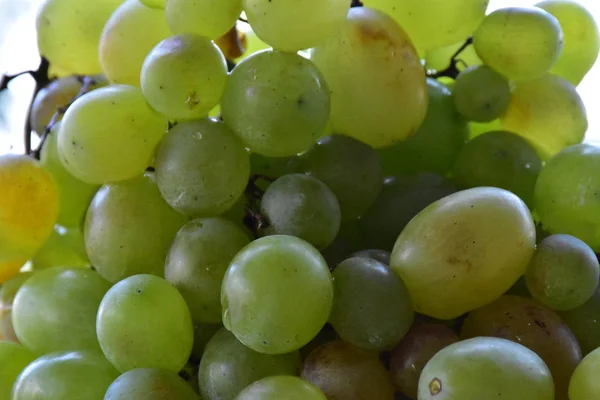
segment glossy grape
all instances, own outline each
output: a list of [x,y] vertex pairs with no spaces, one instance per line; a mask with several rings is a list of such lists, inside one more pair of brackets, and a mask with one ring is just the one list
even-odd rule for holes
[[23,272],[6,281],[0,288],[0,336],[2,340],[18,342],[14,329],[12,319],[12,311],[14,303],[14,299],[18,291],[26,281],[28,279],[32,276],[33,272]]
[[165,369],[145,368],[141,368],[128,371],[117,378],[109,387],[104,397],[104,400],[169,400],[173,399],[190,400],[198,400],[199,398],[190,385],[174,372]]
[[307,382],[299,378],[291,376],[275,376],[262,379],[252,384],[242,391],[236,400],[278,400],[284,398],[290,400],[326,400],[326,398],[319,389]]
[[11,394],[13,386],[19,375],[29,364],[35,360],[36,355],[28,349],[17,343],[2,340],[0,343],[0,397],[3,399],[11,399]]
[[167,22],[172,31],[177,34],[192,33],[200,35],[214,40],[226,33],[235,23],[242,11],[242,0],[201,0],[192,2],[184,0],[167,0],[165,10]]
[[459,113],[467,120],[481,122],[490,122],[500,117],[507,110],[511,96],[511,89],[508,80],[492,69],[486,66],[470,67],[460,73],[453,86],[452,91],[455,106]]

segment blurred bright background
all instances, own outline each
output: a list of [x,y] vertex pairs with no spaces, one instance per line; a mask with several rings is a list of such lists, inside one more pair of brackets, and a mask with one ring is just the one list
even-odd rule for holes
[[[35,28],[35,18],[37,9],[42,0],[0,0],[0,74],[4,73],[13,74],[18,72],[37,68],[39,61],[37,52]],[[27,76],[11,81],[9,89],[0,93],[0,155],[7,152],[22,153],[24,149],[23,138],[24,122],[34,86],[33,80]],[[585,141],[600,143],[600,63],[597,63],[577,89],[586,104],[589,122],[589,129]],[[490,0],[490,10],[508,6],[532,6],[540,0]],[[590,10],[600,22],[600,0],[578,0],[578,2]]]

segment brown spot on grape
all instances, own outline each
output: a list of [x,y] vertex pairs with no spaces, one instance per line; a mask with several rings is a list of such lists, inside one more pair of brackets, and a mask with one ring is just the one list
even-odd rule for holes
[[196,91],[192,91],[194,92],[191,92],[185,102],[189,109],[193,109],[199,104],[199,100],[198,100]]
[[466,269],[468,271],[473,267],[472,262],[468,259],[462,259],[456,256],[450,256],[447,260],[448,263],[452,265],[463,265]]
[[443,388],[441,380],[437,378],[434,378],[428,385],[431,396],[435,396],[441,393]]

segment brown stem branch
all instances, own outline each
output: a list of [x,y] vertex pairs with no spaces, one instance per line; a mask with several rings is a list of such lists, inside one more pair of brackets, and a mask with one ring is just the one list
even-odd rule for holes
[[245,194],[247,199],[247,204],[245,209],[246,213],[243,221],[246,227],[257,237],[261,236],[262,232],[269,226],[269,222],[265,216],[260,213],[260,202],[265,192],[256,183],[261,180],[269,182],[272,182],[276,179],[263,175],[255,174],[250,177],[248,185],[247,185]]
[[461,53],[470,46],[473,42],[473,37],[469,37],[463,44],[451,57],[449,66],[443,70],[437,72],[429,74],[428,72],[428,77],[436,79],[442,77],[449,77],[455,79],[460,73],[458,66],[460,62],[465,65],[464,61],[458,59]]

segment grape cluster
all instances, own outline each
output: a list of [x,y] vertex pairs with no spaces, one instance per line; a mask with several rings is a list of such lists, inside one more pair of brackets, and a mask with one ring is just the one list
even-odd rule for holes
[[488,0],[302,0],[44,0],[37,19],[38,46],[57,78],[38,93],[31,107],[30,126],[41,138],[40,161],[26,155],[0,155],[0,400],[486,400],[600,400],[600,263],[600,147],[582,143],[587,129],[586,110],[576,88],[599,56],[599,30],[590,13],[572,0],[546,0],[533,7],[508,7],[488,13]]

